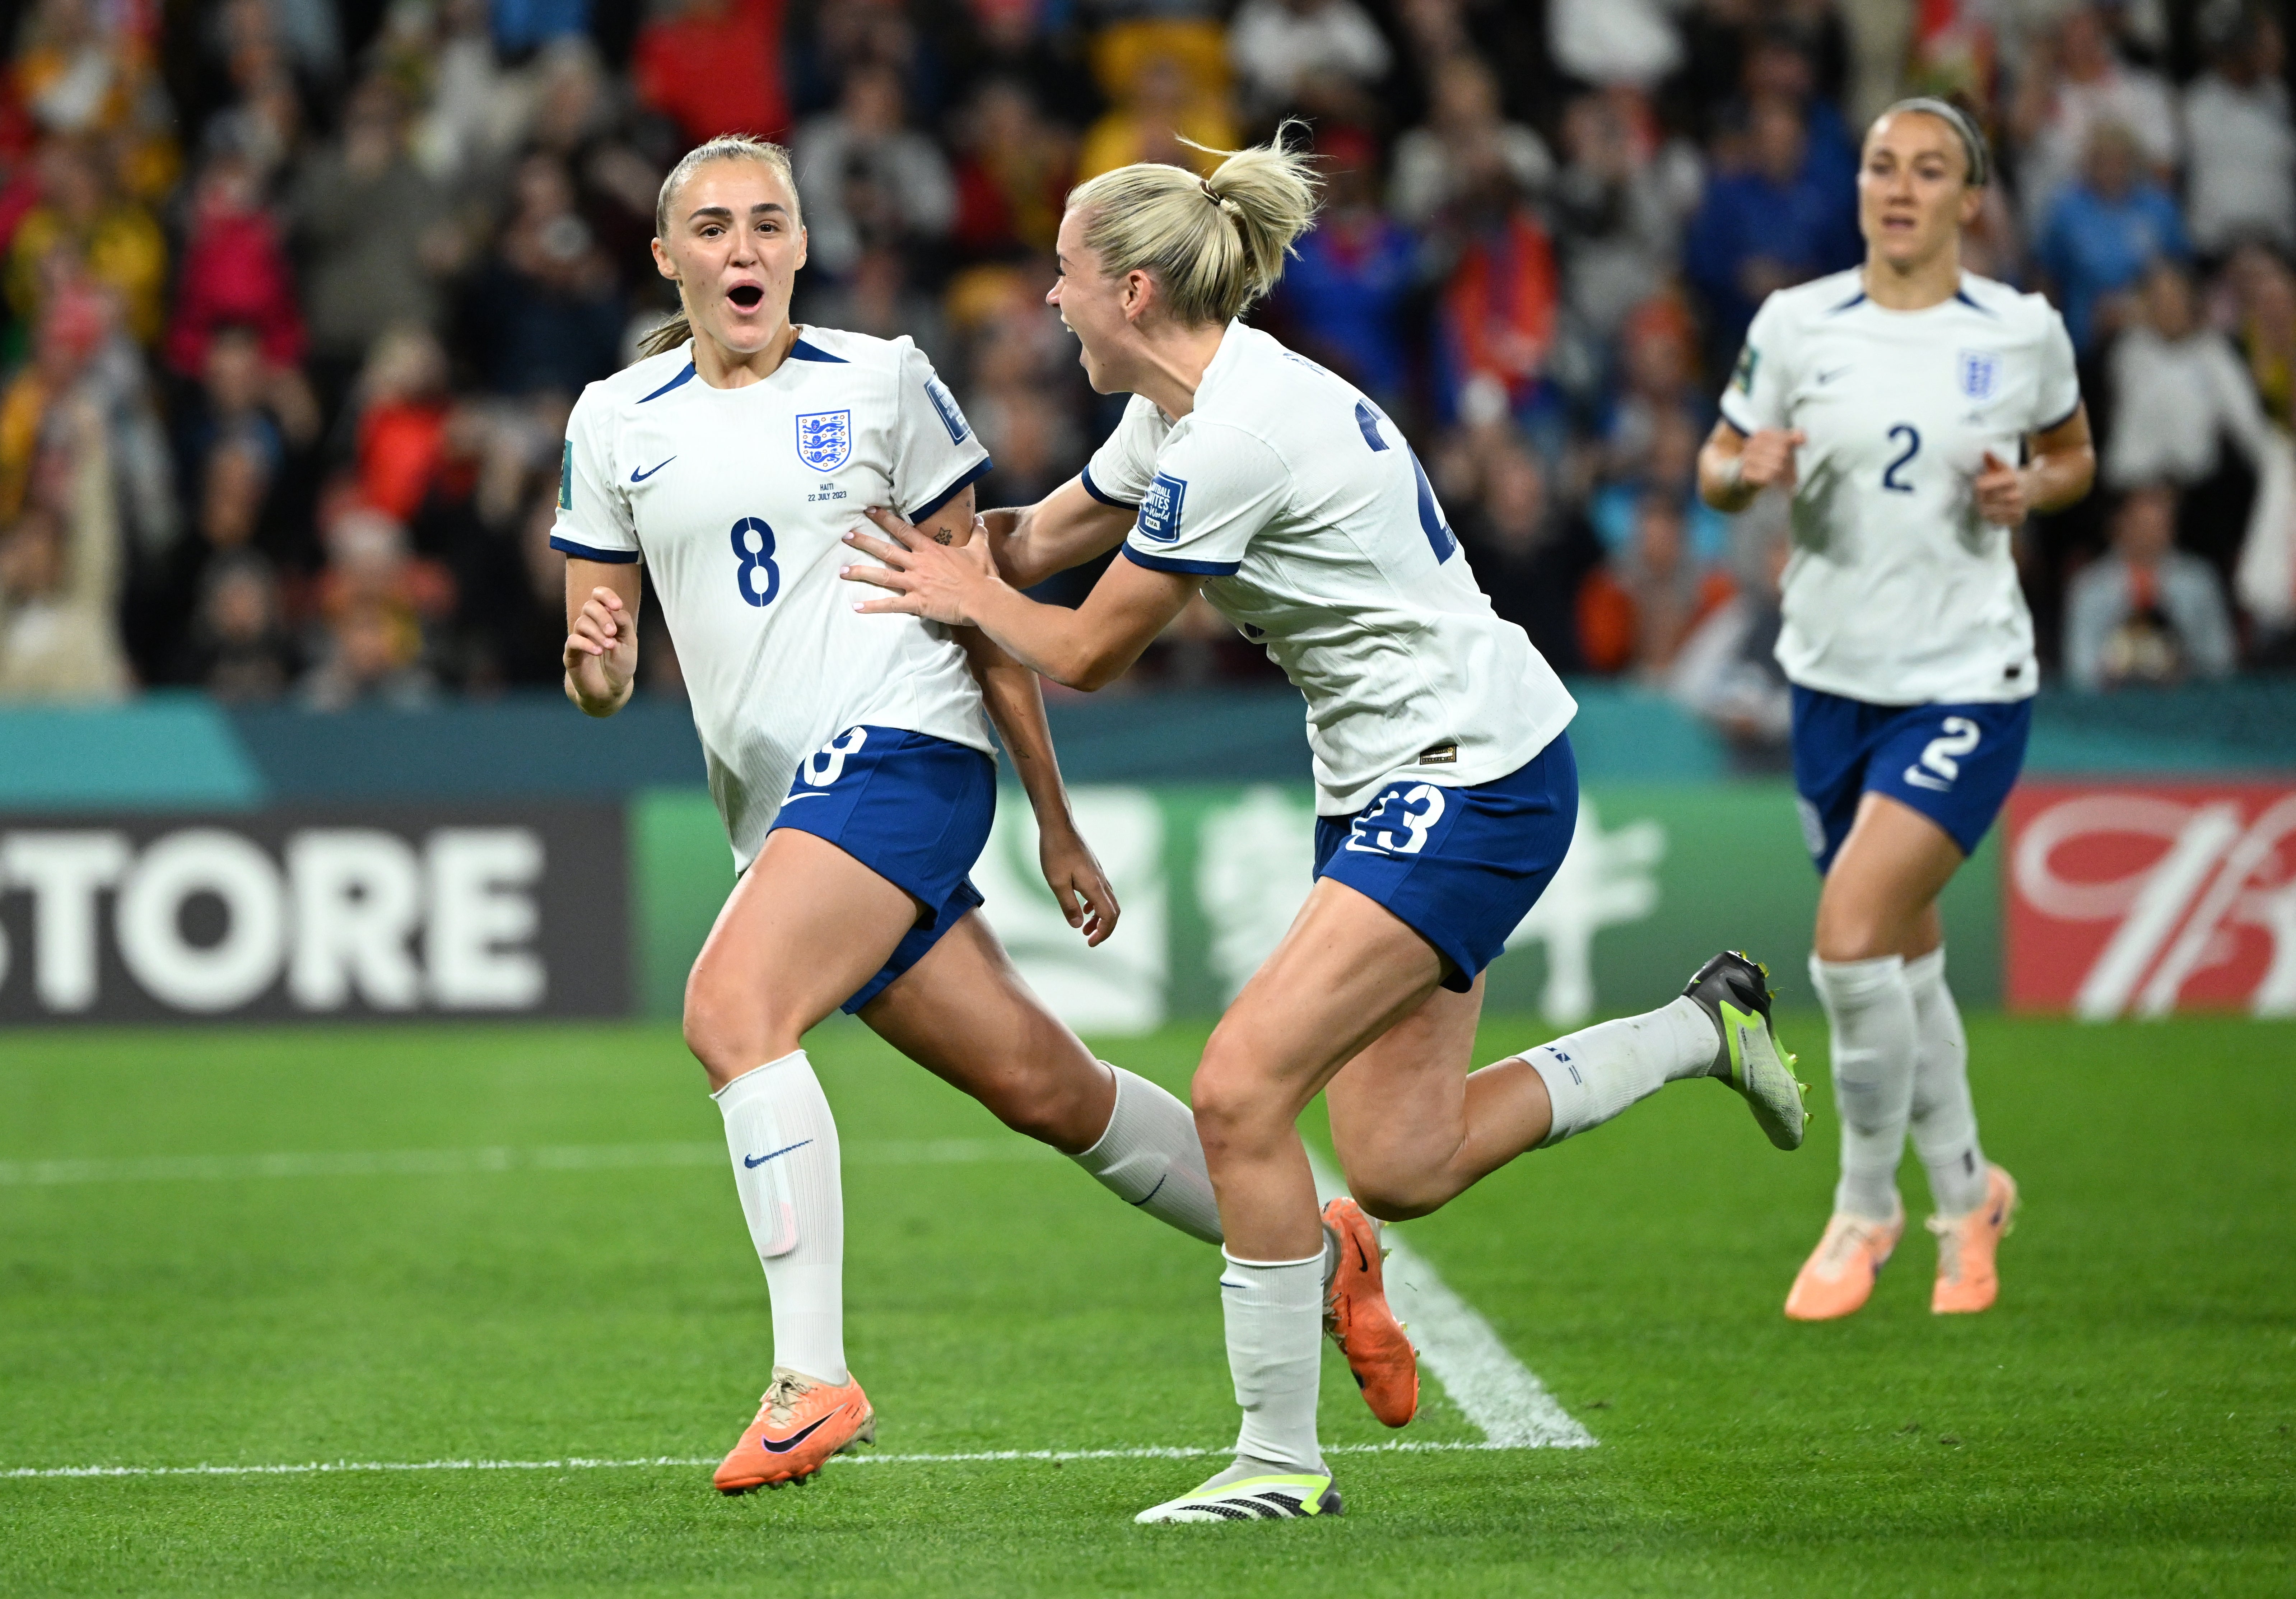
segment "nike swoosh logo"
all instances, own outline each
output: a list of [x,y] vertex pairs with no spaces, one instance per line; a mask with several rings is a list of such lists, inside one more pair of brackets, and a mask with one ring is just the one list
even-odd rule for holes
[[826,791],[816,791],[795,793],[784,797],[783,804],[808,798],[831,797]]
[[633,484],[642,482],[657,473],[677,457],[673,455],[653,468],[641,472],[634,468],[630,479]]
[[809,1144],[814,1140],[807,1139],[757,1157],[743,1156],[744,1168],[753,1168],[783,1154]]
[[1152,1189],[1150,1193],[1138,1201],[1130,1201],[1136,1209],[1145,1205],[1155,1197],[1168,1178],[1168,1172],[1160,1176],[1158,1183]]
[[825,1415],[783,1439],[776,1440],[760,1432],[758,1442],[767,1451],[776,1455],[785,1453],[800,1445],[826,1423],[831,1417]]
[[1829,383],[1851,370],[1846,366],[1829,372],[1819,373],[1816,376],[1816,381],[1821,385]]

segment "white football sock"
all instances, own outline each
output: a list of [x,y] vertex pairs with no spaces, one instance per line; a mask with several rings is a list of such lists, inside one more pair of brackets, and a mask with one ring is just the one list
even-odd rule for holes
[[1653,1012],[1601,1023],[1523,1054],[1546,1083],[1553,1109],[1553,1127],[1539,1147],[1546,1147],[1605,1122],[1672,1081],[1710,1074],[1722,1046],[1712,1020],[1686,995]]
[[1841,1174],[1834,1201],[1834,1210],[1870,1220],[1888,1221],[1898,1213],[1896,1174],[1904,1149],[1913,1093],[1915,1049],[1915,1010],[1901,955],[1836,964],[1811,955],[1809,974],[1830,1020],[1833,1076],[1841,1125]]
[[1244,1413],[1235,1450],[1242,1456],[1289,1471],[1322,1471],[1323,1465],[1316,1436],[1316,1404],[1322,1348],[1324,1249],[1296,1261],[1260,1262],[1240,1260],[1223,1250],[1224,1267],[1220,1275],[1226,1343],[1236,1399]]
[[712,1095],[723,1113],[737,1192],[769,1286],[775,1365],[834,1384],[849,1382],[842,1341],[841,1276],[843,1234],[839,1136],[829,1104],[803,1049],[745,1073]]
[[1945,954],[1943,947],[1906,964],[1905,974],[1915,1008],[1916,1028],[1910,1121],[1913,1142],[1926,1169],[1936,1210],[1944,1217],[1962,1216],[1983,1204],[1988,1195],[1988,1167],[1980,1147],[1967,1072],[1967,1045],[1961,1018],[1945,976]]
[[1223,1239],[1216,1203],[1193,1113],[1185,1104],[1156,1083],[1111,1065],[1117,1091],[1108,1126],[1094,1146],[1072,1157],[1086,1171],[1130,1205],[1203,1242],[1218,1244]]

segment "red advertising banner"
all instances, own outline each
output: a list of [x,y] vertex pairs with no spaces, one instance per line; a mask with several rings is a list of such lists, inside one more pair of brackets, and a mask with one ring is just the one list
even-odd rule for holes
[[2095,1021],[2199,1009],[2244,1011],[2259,1016],[2296,1016],[2296,782],[2130,783],[2028,783],[2009,801],[2004,886],[2007,1004],[2015,1010],[2067,1012]]

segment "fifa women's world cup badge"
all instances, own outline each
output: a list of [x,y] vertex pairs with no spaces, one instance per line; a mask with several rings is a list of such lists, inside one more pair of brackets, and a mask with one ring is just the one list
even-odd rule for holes
[[852,440],[849,409],[799,414],[795,419],[796,449],[801,460],[813,470],[823,472],[833,471],[844,464],[851,455]]

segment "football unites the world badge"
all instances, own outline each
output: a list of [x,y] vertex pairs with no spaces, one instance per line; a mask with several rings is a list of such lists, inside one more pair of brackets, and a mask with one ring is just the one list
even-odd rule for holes
[[799,414],[795,420],[797,454],[814,471],[824,472],[833,471],[846,463],[851,453],[852,443],[849,409]]

